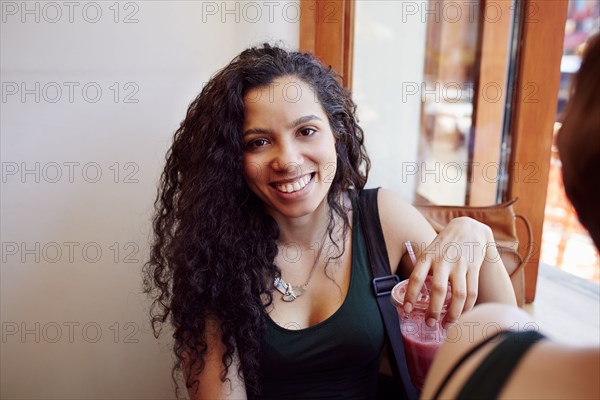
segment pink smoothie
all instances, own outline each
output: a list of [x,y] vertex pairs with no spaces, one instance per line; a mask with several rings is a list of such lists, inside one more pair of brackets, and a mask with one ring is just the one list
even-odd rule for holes
[[[413,383],[419,390],[422,389],[427,373],[432,363],[436,353],[446,337],[446,330],[442,328],[439,321],[432,327],[427,326],[425,322],[425,313],[429,304],[429,297],[427,292],[423,291],[414,307],[412,312],[407,315],[403,310],[404,300],[408,279],[396,285],[392,291],[392,301],[396,306],[400,321],[401,329],[406,356],[408,369]],[[442,313],[440,320],[442,320],[451,298],[451,289],[449,285]],[[431,277],[427,277],[425,284],[429,291],[431,287]]]
[[422,389],[425,379],[436,353],[446,336],[446,331],[441,328],[437,322],[435,327],[430,327],[425,324],[424,315],[412,312],[407,319],[401,320],[401,330],[407,361],[408,369],[413,383],[418,389]]

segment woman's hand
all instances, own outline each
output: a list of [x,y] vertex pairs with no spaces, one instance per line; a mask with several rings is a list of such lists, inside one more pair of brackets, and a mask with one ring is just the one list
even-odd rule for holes
[[432,287],[430,293],[430,304],[426,314],[426,321],[429,326],[433,326],[440,316],[446,295],[448,280],[451,284],[452,298],[443,324],[455,322],[462,313],[473,308],[478,297],[480,271],[484,263],[498,263],[503,266],[494,242],[492,231],[488,226],[468,217],[461,217],[452,220],[446,226],[425,249],[414,249],[421,250],[417,258],[417,262],[410,276],[405,299],[405,311],[410,312],[418,297],[421,289],[428,274],[432,274]]

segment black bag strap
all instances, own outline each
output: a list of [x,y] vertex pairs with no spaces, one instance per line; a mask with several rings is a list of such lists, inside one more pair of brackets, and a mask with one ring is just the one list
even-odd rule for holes
[[407,367],[399,320],[395,306],[391,302],[390,296],[393,286],[400,281],[399,277],[391,273],[385,241],[380,221],[377,200],[377,196],[379,188],[362,190],[359,193],[359,213],[370,263],[373,274],[373,287],[381,314],[385,325],[388,341],[392,349],[393,355],[391,362],[394,375],[400,384],[407,399],[418,399],[419,393],[412,384]]

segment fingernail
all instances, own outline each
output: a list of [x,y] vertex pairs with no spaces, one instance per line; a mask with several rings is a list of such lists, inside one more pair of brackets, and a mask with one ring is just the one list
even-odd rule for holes
[[410,313],[412,311],[413,307],[411,303],[407,302],[406,302],[403,307],[405,312],[408,313]]
[[435,325],[436,321],[434,318],[428,318],[426,322],[427,326],[432,327]]

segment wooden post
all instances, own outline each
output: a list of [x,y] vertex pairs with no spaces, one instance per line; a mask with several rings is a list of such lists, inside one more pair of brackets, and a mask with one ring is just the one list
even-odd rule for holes
[[301,0],[300,35],[300,50],[313,53],[325,66],[330,66],[341,75],[345,87],[351,88],[352,74],[352,62],[354,30],[354,0]]
[[[470,175],[468,187],[468,205],[475,206],[485,206],[495,204],[498,180],[493,178],[499,175],[500,167],[499,163],[503,128],[503,117],[505,113],[508,53],[508,44],[510,40],[510,31],[512,10],[510,1],[502,1],[493,3],[498,11],[498,18],[491,19],[483,17],[479,18],[481,26],[480,31],[482,36],[479,45],[479,76],[473,101],[473,125],[475,129]],[[481,3],[482,11],[485,7],[487,0]]]
[[[508,192],[510,197],[518,197],[519,201],[515,205],[515,212],[525,215],[529,220],[533,229],[534,254],[525,270],[526,302],[533,302],[535,295],[548,179],[553,130],[556,114],[564,31],[567,14],[568,1],[524,0],[523,29],[517,79],[513,106],[515,110],[511,134],[512,142]],[[519,229],[519,237],[525,237],[525,232]]]

